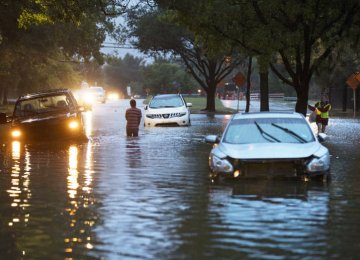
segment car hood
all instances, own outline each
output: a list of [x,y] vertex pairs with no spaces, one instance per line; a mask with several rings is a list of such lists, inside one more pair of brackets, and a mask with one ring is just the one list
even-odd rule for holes
[[14,121],[14,123],[19,124],[23,124],[39,122],[55,119],[63,119],[68,118],[72,116],[70,113],[57,113],[55,114],[46,114],[34,116],[23,118],[16,118]]
[[239,159],[279,159],[302,158],[306,158],[316,154],[317,153],[321,154],[325,152],[324,149],[327,149],[318,142],[312,142],[310,143],[301,143],[297,144],[281,143],[272,143],[250,144],[235,144],[237,145],[223,143],[219,144],[214,150],[214,151],[218,156],[223,158],[228,156],[232,158]]
[[155,108],[150,108],[150,107],[146,110],[145,111],[146,114],[166,114],[180,112],[186,112],[187,110],[188,109],[184,106],[180,107],[175,107],[159,108],[153,109]]

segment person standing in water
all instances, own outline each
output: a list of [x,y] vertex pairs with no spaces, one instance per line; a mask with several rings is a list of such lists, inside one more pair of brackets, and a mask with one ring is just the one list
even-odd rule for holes
[[130,105],[131,107],[126,110],[126,112],[125,117],[127,121],[126,128],[126,132],[128,137],[138,137],[139,127],[142,115],[141,110],[136,107],[136,101],[133,99],[130,100]]

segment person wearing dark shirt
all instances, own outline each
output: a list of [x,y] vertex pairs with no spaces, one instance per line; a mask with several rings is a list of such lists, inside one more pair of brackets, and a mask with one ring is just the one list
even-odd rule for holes
[[130,100],[130,105],[131,107],[126,110],[126,112],[125,117],[127,121],[126,128],[127,136],[132,137],[136,137],[138,136],[139,126],[141,120],[142,114],[140,109],[136,108],[136,101],[133,99]]

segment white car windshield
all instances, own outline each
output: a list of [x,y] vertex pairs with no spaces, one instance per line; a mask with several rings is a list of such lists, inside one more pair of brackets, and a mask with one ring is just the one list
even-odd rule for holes
[[155,96],[151,101],[149,105],[150,108],[160,108],[179,107],[184,106],[184,103],[181,97],[179,96]]
[[304,119],[296,118],[253,118],[249,119],[238,119],[232,120],[224,136],[223,142],[233,144],[267,143],[271,142],[286,143],[306,143],[315,141],[312,131]]

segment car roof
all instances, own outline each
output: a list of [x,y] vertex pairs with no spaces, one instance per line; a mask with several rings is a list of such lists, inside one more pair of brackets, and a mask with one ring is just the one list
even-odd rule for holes
[[18,100],[24,100],[29,99],[36,98],[44,96],[54,95],[59,94],[65,94],[70,93],[72,92],[68,89],[53,89],[51,90],[50,90],[39,92],[32,93],[24,95],[19,97]]
[[233,119],[243,119],[262,118],[304,118],[302,114],[295,112],[251,112],[249,113],[238,113],[234,115]]

